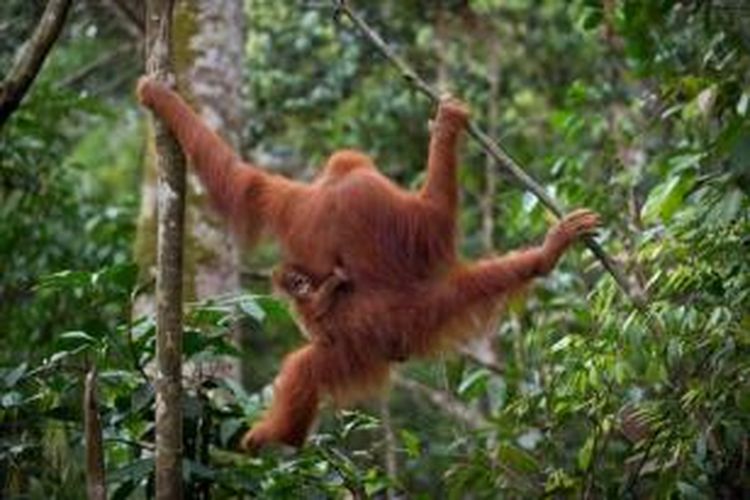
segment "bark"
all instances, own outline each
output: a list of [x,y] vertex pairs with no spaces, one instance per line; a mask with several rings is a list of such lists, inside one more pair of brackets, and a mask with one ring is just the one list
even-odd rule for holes
[[[398,477],[398,465],[396,451],[396,441],[394,433],[389,402],[389,398],[381,398],[380,405],[381,424],[383,429],[384,455],[383,457],[386,471],[391,481],[396,481]],[[386,492],[386,499],[390,500],[398,498],[393,488],[389,487]]]
[[[175,44],[190,49],[178,51],[175,61],[180,91],[189,98],[204,120],[237,150],[241,149],[241,132],[244,122],[242,86],[245,43],[245,32],[243,3],[235,0],[182,0],[176,13],[177,30]],[[237,242],[228,231],[226,222],[218,218],[209,203],[204,188],[192,172],[188,177],[190,188],[188,202],[188,228],[190,269],[194,296],[199,299],[236,294],[240,288],[239,253]],[[199,371],[210,377],[233,378],[244,381],[246,377],[240,360],[227,357],[201,365]],[[235,322],[231,328],[232,339],[241,349],[243,332],[240,322]]]
[[[245,39],[243,2],[232,0],[180,0],[175,3],[174,24],[172,39],[174,70],[178,90],[210,126],[235,147],[239,149],[242,128],[244,124],[242,79]],[[199,300],[234,294],[240,289],[238,245],[226,229],[227,225],[216,216],[197,177],[188,168],[184,280],[186,300]],[[146,167],[142,185],[141,209],[136,246],[136,258],[143,272],[151,274],[155,261],[155,242],[152,236],[155,228],[156,198],[153,152],[151,147],[146,160]],[[209,377],[236,376],[238,369],[234,363],[228,360],[188,370]],[[139,300],[135,311],[142,314],[150,310],[150,298],[144,297]]]
[[83,409],[84,417],[85,441],[86,471],[86,487],[88,500],[103,500],[107,499],[104,463],[102,430],[98,405],[96,382],[97,378],[96,369],[92,368],[88,373],[85,380],[84,401]]
[[[236,149],[240,149],[241,132],[244,122],[242,89],[244,50],[244,16],[243,3],[235,0],[183,0],[178,3],[174,44],[176,51],[175,63],[179,90],[188,98],[205,121]],[[239,289],[239,273],[237,245],[227,231],[224,222],[218,219],[209,206],[202,186],[194,174],[189,175],[190,193],[188,217],[190,238],[196,249],[190,260],[194,267],[194,292],[197,299],[235,292]]]
[[[185,160],[177,144],[163,123],[154,118],[155,141],[158,176],[157,184],[158,190],[157,279],[156,287],[157,309],[157,348],[156,399],[156,497],[160,499],[182,499],[182,334],[183,288],[182,277],[183,257],[185,181]],[[170,48],[172,0],[150,0],[147,4],[146,68],[149,73],[163,79],[168,77],[171,54]]]
[[60,35],[72,0],[49,0],[40,21],[30,39],[20,51],[15,62],[3,81],[0,85],[0,129],[13,112],[17,109],[39,72],[54,43]]

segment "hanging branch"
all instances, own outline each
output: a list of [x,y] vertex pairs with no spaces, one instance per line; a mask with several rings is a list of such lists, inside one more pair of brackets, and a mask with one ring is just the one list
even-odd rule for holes
[[96,383],[97,377],[96,368],[92,367],[87,374],[85,379],[84,400],[83,408],[84,418],[85,440],[86,480],[87,500],[105,500],[107,496],[104,463],[102,430],[98,404]]
[[21,49],[12,67],[0,85],[0,128],[18,107],[40,70],[52,46],[59,36],[71,4],[71,0],[50,0],[47,4],[40,20],[30,39]]
[[[182,389],[181,385],[182,365],[182,318],[183,312],[182,281],[184,226],[185,176],[185,160],[177,144],[165,125],[154,116],[154,124],[158,179],[158,216],[156,296],[157,306],[157,329],[156,424],[156,498],[165,500],[182,498]],[[169,81],[171,25],[174,0],[148,0],[147,5],[146,54],[146,69],[150,75],[164,81]]]
[[[540,202],[559,218],[563,217],[565,213],[563,207],[546,192],[544,188],[526,173],[516,160],[471,120],[468,126],[468,133],[492,159],[496,161],[498,165],[516,179],[523,187],[535,195]],[[374,46],[384,57],[398,69],[402,77],[419,92],[423,94],[436,103],[440,101],[440,93],[419,76],[414,69],[407,64],[360,15],[351,9],[346,0],[333,0],[336,8],[336,18],[343,15],[353,22],[356,27]],[[612,276],[618,285],[639,309],[646,306],[646,299],[641,292],[633,289],[620,269],[598,243],[591,237],[585,237],[584,241],[586,245]]]

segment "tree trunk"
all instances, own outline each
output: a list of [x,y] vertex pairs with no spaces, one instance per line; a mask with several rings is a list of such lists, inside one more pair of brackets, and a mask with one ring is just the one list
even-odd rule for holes
[[[243,118],[242,80],[244,53],[244,16],[243,3],[232,0],[176,0],[172,40],[174,67],[178,90],[191,104],[204,120],[235,147],[239,149]],[[184,272],[186,300],[196,300],[236,293],[239,289],[239,255],[237,245],[227,230],[227,225],[216,216],[209,204],[204,191],[196,176],[189,169],[186,217],[185,267]],[[149,148],[142,188],[142,202],[136,242],[136,258],[142,270],[149,272],[154,266],[154,243],[155,202],[153,148]],[[235,368],[229,361],[201,367],[201,372],[219,377],[236,375]],[[149,298],[139,301],[137,312],[149,312]]]
[[[398,464],[396,452],[397,447],[389,403],[389,399],[383,396],[380,400],[380,407],[381,425],[383,432],[383,458],[387,475],[391,481],[397,481],[398,477]],[[397,499],[397,495],[393,487],[388,487],[385,493],[385,498],[389,500]]]
[[[161,499],[182,499],[182,344],[183,285],[182,281],[185,199],[185,160],[177,144],[164,124],[154,118],[155,146],[157,169],[158,214],[156,295],[157,301],[156,441],[156,498]],[[167,79],[171,56],[170,43],[173,0],[150,0],[147,4],[147,24],[146,35],[147,73],[162,79]]]
[[102,429],[97,396],[97,375],[96,368],[92,367],[87,374],[85,379],[84,402],[83,408],[84,418],[86,469],[86,487],[88,500],[105,500],[107,497]]
[[[243,3],[232,0],[180,0],[175,15],[175,63],[179,89],[190,101],[206,122],[233,146],[239,150],[243,118],[242,82],[244,53],[244,18]],[[195,298],[202,298],[235,291],[239,288],[238,255],[236,244],[226,231],[226,225],[216,217],[208,205],[205,193],[196,176],[192,173],[189,177],[190,187],[188,215],[192,254],[190,258]]]

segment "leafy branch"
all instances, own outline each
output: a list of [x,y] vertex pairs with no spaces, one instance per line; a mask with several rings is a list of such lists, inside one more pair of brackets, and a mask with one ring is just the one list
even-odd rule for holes
[[19,106],[39,72],[54,43],[58,38],[61,32],[72,0],[50,0],[47,4],[44,12],[30,39],[20,50],[15,62],[0,85],[0,129],[10,116]]

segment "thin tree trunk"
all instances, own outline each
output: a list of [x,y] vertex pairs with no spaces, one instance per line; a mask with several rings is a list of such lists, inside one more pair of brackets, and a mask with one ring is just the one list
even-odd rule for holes
[[[381,425],[383,429],[384,454],[383,457],[386,471],[391,481],[396,481],[398,477],[398,465],[396,451],[396,441],[394,433],[389,402],[389,398],[381,398],[380,405]],[[392,487],[389,487],[386,492],[386,499],[391,500],[397,497]]]
[[86,376],[85,382],[83,411],[84,415],[85,443],[86,469],[86,487],[88,500],[103,500],[107,499],[105,476],[102,431],[97,398],[96,368],[92,367]]
[[[182,316],[183,312],[182,285],[185,183],[185,160],[177,144],[163,123],[154,118],[155,141],[158,170],[157,190],[158,196],[157,269],[156,297],[157,301],[157,348],[156,401],[156,499],[182,499]],[[170,66],[170,43],[173,0],[150,0],[147,4],[147,73],[168,81]]]
[[[235,0],[175,0],[172,35],[173,65],[177,89],[208,124],[239,151],[244,120],[242,90],[245,42],[244,4]],[[184,255],[184,296],[187,301],[233,295],[240,289],[238,245],[228,232],[226,223],[216,216],[209,203],[205,191],[192,170],[188,167]],[[156,226],[156,199],[154,150],[151,146],[147,153],[142,184],[141,206],[135,248],[136,259],[145,277],[152,277],[156,260],[154,235]],[[186,374],[201,373],[208,377],[236,377],[238,369],[234,359],[206,362],[199,368],[193,365],[184,367]],[[153,297],[142,296],[136,305],[136,314],[147,314],[153,310]],[[232,335],[238,335],[241,330],[236,328]]]
[[21,50],[14,64],[0,85],[0,128],[18,107],[40,70],[52,46],[59,36],[71,4],[71,0],[50,0],[47,5],[40,21],[30,39]]

